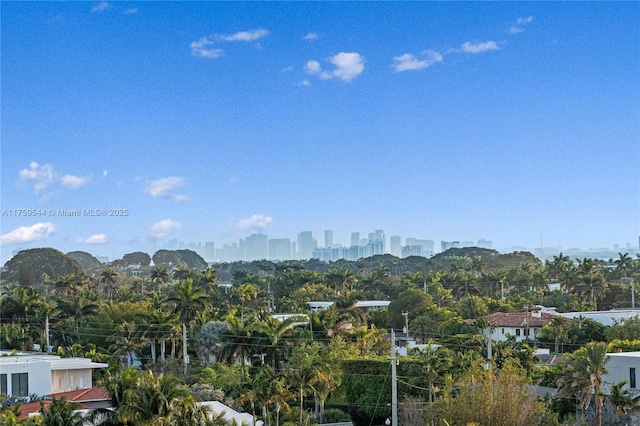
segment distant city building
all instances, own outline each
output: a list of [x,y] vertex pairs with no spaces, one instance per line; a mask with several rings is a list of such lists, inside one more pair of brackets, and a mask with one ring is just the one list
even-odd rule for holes
[[[412,238],[407,238],[405,248],[403,248],[403,256],[401,257],[416,256],[429,257],[433,256],[435,249],[435,244],[433,240],[429,240]],[[404,254],[406,249],[407,253],[412,253],[405,256]]]
[[447,250],[451,248],[460,248],[460,241],[441,241],[441,252],[445,252]]
[[312,231],[303,231],[298,234],[297,241],[297,254],[299,259],[308,259],[312,257],[313,251],[317,246],[317,241],[313,237]]
[[351,246],[356,246],[360,245],[360,236],[359,232],[352,232],[351,235]]
[[402,250],[401,237],[396,235],[390,237],[390,254],[397,257],[401,257],[402,255]]
[[205,242],[204,251],[204,257],[207,262],[212,262],[215,258],[215,247],[214,242]]
[[263,234],[253,234],[243,240],[240,240],[240,250],[244,252],[244,260],[250,261],[264,259],[268,259],[268,240],[267,235]]
[[475,247],[476,245],[474,241],[468,240],[467,241],[463,241],[460,243],[460,247]]
[[479,248],[492,249],[492,242],[491,240],[479,239],[477,245]]
[[269,239],[269,260],[280,260],[278,261],[290,260],[292,257],[292,245],[291,240],[287,238],[281,239]]
[[377,230],[368,234],[369,240],[369,242],[376,241],[376,240],[381,242],[382,244],[382,253],[386,253],[386,241],[385,234],[383,230]]
[[333,246],[333,231],[331,230],[325,230],[324,233],[324,239],[325,247],[329,248]]

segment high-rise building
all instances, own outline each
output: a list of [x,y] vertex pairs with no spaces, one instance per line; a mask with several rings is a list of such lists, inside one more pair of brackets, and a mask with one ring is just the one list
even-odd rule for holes
[[240,248],[244,253],[244,260],[250,261],[264,259],[268,259],[268,240],[267,235],[263,234],[252,234],[250,236],[240,240]]
[[369,240],[369,242],[378,241],[382,242],[382,253],[386,253],[386,240],[385,235],[383,230],[377,230],[368,234]]
[[209,241],[211,242],[205,242],[204,251],[204,257],[207,262],[213,262],[215,259],[215,247],[214,242]]
[[350,246],[356,246],[360,245],[360,236],[359,232],[352,232],[351,235],[351,242]]
[[396,235],[390,237],[390,253],[394,256],[398,257],[402,257],[402,250],[401,237]]
[[324,244],[326,248],[331,248],[333,245],[333,230],[325,230],[324,233]]
[[460,248],[460,241],[441,241],[441,252],[445,252],[447,250],[451,248]]
[[[434,252],[434,240],[427,240],[412,238],[406,238],[406,245],[403,249],[403,257],[411,256],[416,256],[429,257],[433,256]],[[405,256],[404,253],[410,253]]]
[[298,259],[309,259],[312,257],[313,251],[317,246],[317,241],[313,237],[312,231],[303,231],[298,234],[297,242],[298,254]]
[[482,248],[491,249],[492,249],[492,241],[490,240],[489,240],[482,239],[478,240],[478,247]]
[[269,251],[269,259],[272,260],[279,261],[290,260],[292,256],[292,245],[291,240],[287,238],[281,239],[268,239]]

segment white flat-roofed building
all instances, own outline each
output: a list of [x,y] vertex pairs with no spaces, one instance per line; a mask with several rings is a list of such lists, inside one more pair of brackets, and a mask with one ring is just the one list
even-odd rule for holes
[[603,392],[608,395],[612,385],[625,381],[627,382],[623,388],[631,391],[637,394],[640,390],[640,361],[640,351],[631,352],[611,353],[607,354],[608,362],[604,365],[608,373],[602,377],[603,381]]
[[[355,307],[367,311],[371,309],[385,309],[389,307],[390,301],[384,301],[373,300],[369,301],[359,301],[354,304]],[[309,309],[313,312],[316,312],[328,308],[334,304],[334,302],[320,301],[315,301],[313,302],[308,302]]]
[[17,397],[28,398],[32,393],[40,396],[89,388],[93,387],[92,380],[92,373],[95,368],[107,368],[108,364],[92,362],[89,358],[62,358],[58,356],[42,354],[17,354],[19,355],[0,356],[0,393]]

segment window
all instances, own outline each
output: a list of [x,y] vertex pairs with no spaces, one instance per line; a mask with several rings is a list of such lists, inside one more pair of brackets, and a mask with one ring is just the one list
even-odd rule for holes
[[504,328],[502,328],[502,329],[502,333],[504,336],[505,332]]
[[4,394],[7,395],[7,390],[8,392],[7,385],[7,374],[0,374],[0,394]]
[[28,381],[28,373],[15,373],[11,375],[12,385],[12,395],[16,397],[24,397],[29,396]]
[[516,336],[520,336],[521,332],[521,331],[520,329],[516,329],[515,332],[516,332]]
[[629,387],[633,389],[637,388],[636,387],[636,369],[633,367],[632,366],[629,370]]

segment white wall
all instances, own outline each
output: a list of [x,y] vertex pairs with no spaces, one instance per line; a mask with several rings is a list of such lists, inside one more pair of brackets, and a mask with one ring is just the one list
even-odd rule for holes
[[28,373],[28,390],[29,394],[35,394],[42,396],[51,393],[51,371],[49,363],[40,361],[32,361],[20,360],[19,357],[3,357],[0,361],[0,374],[7,374],[7,390],[8,394],[13,395],[11,375],[15,373]]
[[[603,377],[603,392],[608,395],[611,385],[624,381],[628,382],[623,389],[628,389],[633,391],[640,392],[640,352],[627,352],[625,353],[611,353],[607,355],[609,359],[605,366],[609,373]],[[630,381],[630,368],[635,368],[636,382],[636,388],[629,388]]]

